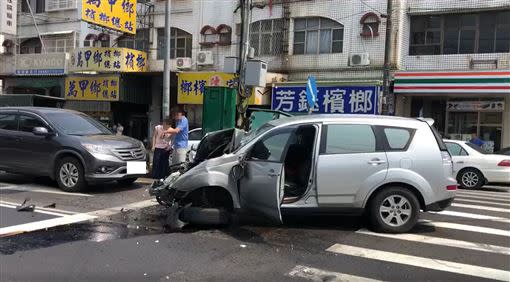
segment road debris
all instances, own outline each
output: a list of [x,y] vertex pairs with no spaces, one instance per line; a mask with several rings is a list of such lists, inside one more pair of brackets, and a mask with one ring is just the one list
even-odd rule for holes
[[56,203],[54,203],[50,204],[42,207],[45,208],[56,208]]
[[25,204],[32,199],[26,197],[22,204],[16,207],[16,210],[19,212],[33,212],[35,209],[35,205],[32,204],[30,205]]

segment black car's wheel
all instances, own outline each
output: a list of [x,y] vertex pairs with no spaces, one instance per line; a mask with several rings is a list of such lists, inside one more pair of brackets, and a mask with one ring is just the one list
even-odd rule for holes
[[476,169],[471,168],[467,168],[461,171],[460,171],[458,175],[457,176],[457,180],[461,187],[461,188],[468,189],[479,189],[484,185],[485,181],[484,177],[481,172]]
[[118,183],[123,186],[128,186],[134,183],[139,178],[125,178],[127,179],[123,179],[117,180]]
[[191,207],[187,207],[182,210],[179,217],[182,221],[194,224],[203,225],[224,225],[229,223],[230,216],[228,211],[222,208],[211,208]]
[[391,187],[378,192],[369,204],[369,214],[372,227],[375,231],[387,233],[402,233],[407,232],[414,227],[419,217],[420,207],[418,200],[414,194],[407,189],[399,187]]
[[83,167],[79,161],[75,158],[70,157],[66,157],[58,161],[56,168],[56,173],[55,177],[57,181],[58,185],[63,191],[70,192],[74,192],[83,191],[86,187],[86,183],[84,177],[84,171]]

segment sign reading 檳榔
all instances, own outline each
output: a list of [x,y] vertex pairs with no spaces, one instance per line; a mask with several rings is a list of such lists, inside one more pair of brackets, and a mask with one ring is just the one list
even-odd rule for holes
[[82,3],[82,20],[101,26],[127,33],[136,34],[136,12],[137,0],[80,0]]
[[110,72],[144,72],[148,71],[147,54],[146,52],[125,48],[112,48],[91,47],[87,48],[83,48],[75,49],[71,56],[69,71],[74,72],[87,71]]
[[[361,114],[378,114],[378,103],[380,90],[379,86],[317,86],[317,96],[315,102],[315,106],[312,108],[312,112],[317,113]],[[306,86],[277,86],[273,87],[272,100],[272,109],[285,112],[300,113],[307,113],[309,109]]]
[[17,0],[0,0],[0,33],[7,34],[16,35],[17,27]]
[[70,76],[65,79],[65,100],[70,100],[102,101],[119,101],[119,76]]

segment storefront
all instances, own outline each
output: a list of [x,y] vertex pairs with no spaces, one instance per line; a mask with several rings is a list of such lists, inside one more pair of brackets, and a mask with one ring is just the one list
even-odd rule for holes
[[427,117],[432,118],[436,121],[435,126],[445,137],[457,140],[469,140],[473,132],[485,141],[484,148],[489,151],[493,151],[510,146],[510,71],[484,71],[482,72],[403,72],[395,74],[395,84],[394,91],[397,97],[396,115],[412,117]]

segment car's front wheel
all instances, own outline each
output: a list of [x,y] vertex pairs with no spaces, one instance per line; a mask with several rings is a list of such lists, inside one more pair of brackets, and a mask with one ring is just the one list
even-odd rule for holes
[[414,227],[419,217],[420,207],[417,197],[412,192],[407,189],[399,187],[389,187],[377,193],[370,203],[369,209],[370,219],[372,226],[375,231],[387,233],[402,233],[407,232]]
[[58,161],[56,168],[56,178],[58,185],[63,191],[70,192],[76,192],[84,190],[86,186],[86,183],[84,177],[84,171],[83,167],[79,161],[75,158],[70,157],[66,157]]

